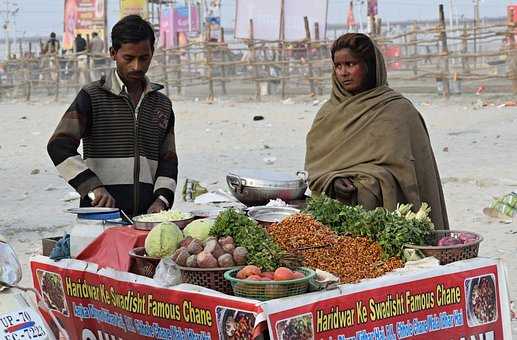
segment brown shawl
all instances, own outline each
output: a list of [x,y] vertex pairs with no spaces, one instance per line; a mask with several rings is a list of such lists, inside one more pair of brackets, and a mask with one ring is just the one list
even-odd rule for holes
[[379,205],[391,210],[396,208],[397,203],[412,203],[415,209],[419,209],[421,203],[427,202],[432,209],[430,217],[437,228],[448,228],[448,221],[442,188],[436,163],[425,124],[420,114],[409,100],[387,86],[387,76],[383,56],[376,46],[376,88],[354,95],[346,92],[333,73],[332,77],[333,87],[331,97],[320,109],[307,136],[307,146],[305,167],[309,174],[309,186],[314,194],[327,193],[332,190],[333,180],[340,177],[350,177],[357,189],[358,203],[369,209]]

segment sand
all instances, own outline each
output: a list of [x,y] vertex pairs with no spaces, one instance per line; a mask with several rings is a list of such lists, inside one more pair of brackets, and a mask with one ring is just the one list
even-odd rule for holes
[[[483,215],[482,209],[488,205],[492,197],[517,190],[517,107],[496,107],[509,98],[502,97],[482,97],[465,95],[447,100],[438,97],[418,95],[410,97],[422,113],[427,123],[443,183],[451,228],[478,232],[484,236],[479,255],[502,258],[508,267],[511,298],[517,300],[517,222],[503,223]],[[263,100],[260,104],[252,98],[219,99],[214,104],[188,99],[175,101],[177,146],[180,162],[180,185],[186,177],[201,180],[214,188],[226,188],[225,175],[229,170],[246,167],[284,170],[294,172],[303,168],[306,135],[315,114],[325,98],[296,97],[284,102],[278,99]],[[0,232],[8,237],[24,265],[24,283],[31,284],[28,260],[31,255],[40,252],[42,237],[62,235],[73,224],[74,216],[64,212],[66,208],[77,206],[78,201],[63,201],[73,190],[58,175],[46,152],[46,143],[60,117],[71,101],[53,102],[48,99],[30,103],[16,102],[0,104],[2,132],[0,136],[0,204],[2,211],[0,218]],[[253,122],[253,115],[261,115],[266,119]],[[176,203],[178,207],[185,206],[177,196]],[[274,160],[273,164],[266,164],[265,159]],[[517,325],[513,322],[514,333],[517,334]],[[482,107],[482,101],[490,105]]]

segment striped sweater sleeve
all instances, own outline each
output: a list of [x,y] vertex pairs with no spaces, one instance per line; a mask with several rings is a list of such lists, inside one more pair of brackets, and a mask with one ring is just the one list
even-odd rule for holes
[[48,142],[47,149],[49,155],[61,176],[83,197],[87,195],[92,190],[102,185],[101,181],[87,166],[85,162],[77,150],[81,140],[87,133],[91,115],[91,103],[89,95],[83,90],[81,90],[60,121],[55,131]]
[[166,136],[165,137],[160,148],[160,152],[154,187],[154,193],[155,199],[162,195],[168,202],[170,207],[172,206],[174,199],[174,194],[176,190],[178,171],[178,159],[176,151],[175,142],[174,124],[175,122],[174,114],[171,108],[171,113],[168,124]]

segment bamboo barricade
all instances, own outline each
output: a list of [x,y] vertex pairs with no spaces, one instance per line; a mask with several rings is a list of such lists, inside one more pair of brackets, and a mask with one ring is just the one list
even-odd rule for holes
[[[286,98],[290,95],[307,94],[324,94],[330,92],[332,64],[329,58],[329,51],[333,41],[327,40],[318,23],[314,25],[314,37],[310,36],[309,21],[304,18],[305,39],[301,41],[286,41],[283,36],[277,41],[262,41],[255,39],[253,20],[249,22],[249,38],[242,41],[228,41],[222,29],[220,41],[201,40],[176,48],[157,48],[149,72],[150,79],[164,85],[166,95],[205,97],[212,101],[216,94],[215,84],[220,85],[222,95],[254,94],[257,100],[262,100],[261,84],[271,83],[279,84],[278,92],[274,91],[277,86],[268,86],[268,93]],[[423,88],[428,92],[436,92],[436,80],[443,80],[443,96],[454,94],[455,82],[462,82],[474,89],[488,81],[495,88],[517,93],[517,60],[515,35],[517,30],[512,14],[509,10],[507,20],[500,23],[473,26],[466,23],[461,27],[453,29],[445,25],[443,8],[439,7],[439,20],[436,25],[419,26],[417,22],[412,24],[406,32],[393,34],[381,27],[381,21],[375,22],[371,35],[385,54],[388,70],[388,79],[392,87],[410,90]],[[30,100],[36,95],[53,96],[55,100],[75,94],[88,78],[95,81],[101,73],[107,73],[113,65],[108,55],[98,56],[70,53],[61,56],[55,55],[35,56],[29,43],[29,53],[24,54],[20,46],[20,58],[9,60],[4,63],[4,76],[0,78],[0,99],[18,97]],[[88,62],[80,67],[80,60],[84,61],[86,57]],[[170,87],[176,88],[175,94],[169,93]],[[477,50],[472,49],[475,41]]]

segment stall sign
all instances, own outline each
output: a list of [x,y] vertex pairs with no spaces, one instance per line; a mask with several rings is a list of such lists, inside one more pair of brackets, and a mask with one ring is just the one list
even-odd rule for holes
[[508,297],[508,289],[503,269],[497,260],[477,259],[425,271],[423,273],[408,275],[392,275],[358,284],[342,286],[342,289],[321,293],[315,293],[287,302],[272,301],[263,305],[273,339],[305,339],[364,340],[369,339],[384,340],[407,339],[511,339],[510,313]]
[[[83,261],[67,260],[55,263],[42,256],[31,258],[31,269],[35,286],[69,334],[71,339],[199,339],[252,339],[254,332],[259,332],[259,326],[261,309],[258,302],[214,294],[197,286],[198,291],[179,288],[169,289],[151,285],[152,280],[147,280],[148,283],[138,283],[141,277],[111,270],[109,276],[104,270],[98,271],[89,264],[82,268],[77,268]],[[50,325],[49,315],[40,310]]]

